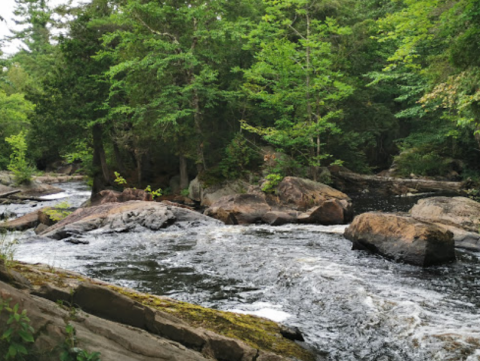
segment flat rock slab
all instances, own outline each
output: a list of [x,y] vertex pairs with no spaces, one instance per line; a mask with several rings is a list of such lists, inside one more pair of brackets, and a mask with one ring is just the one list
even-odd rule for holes
[[385,213],[369,212],[357,216],[345,231],[345,237],[353,242],[353,249],[359,249],[368,250],[398,261],[421,266],[427,266],[455,261],[455,253],[453,235],[450,231],[436,225],[422,222],[410,217]]
[[13,220],[0,223],[0,229],[11,231],[22,231],[28,229],[33,228],[39,225],[40,221],[40,213],[51,207],[43,207],[25,215],[20,217]]
[[7,197],[7,196],[21,192],[21,190],[16,188],[14,188],[0,184],[0,198],[3,197]]
[[196,212],[186,209],[155,202],[139,201],[130,201],[122,203],[109,203],[87,208],[80,208],[68,216],[63,220],[43,231],[40,235],[56,239],[62,239],[77,235],[81,235],[87,232],[95,230],[97,233],[104,232],[108,233],[141,230],[149,229],[155,231],[169,226],[175,223],[182,222],[192,224],[214,224],[219,222],[216,220]]

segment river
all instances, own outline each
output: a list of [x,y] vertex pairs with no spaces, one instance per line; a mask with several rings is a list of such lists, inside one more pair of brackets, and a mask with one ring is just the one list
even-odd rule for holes
[[[20,240],[16,255],[17,260],[34,263],[39,262],[75,271],[116,284],[218,309],[259,315],[299,328],[305,336],[307,346],[319,355],[333,361],[406,361],[455,360],[480,361],[480,254],[457,250],[458,261],[453,264],[422,269],[418,267],[392,262],[362,251],[352,251],[350,242],[339,233],[344,228],[309,225],[291,225],[276,227],[262,225],[248,226],[228,226],[216,225],[191,228],[176,226],[157,232],[89,235],[89,245],[78,245],[36,237],[32,231],[13,235]],[[88,193],[82,185],[74,183],[62,186],[72,204],[79,205]],[[366,209],[382,208],[405,210],[408,200],[382,200],[376,203],[363,201]]]

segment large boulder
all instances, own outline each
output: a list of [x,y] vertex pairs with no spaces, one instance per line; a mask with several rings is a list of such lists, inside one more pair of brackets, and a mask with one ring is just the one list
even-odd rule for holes
[[415,206],[410,211],[413,218],[426,222],[433,223],[450,231],[453,233],[456,247],[468,249],[476,251],[480,251],[480,234],[478,233],[480,228],[480,203],[465,197],[432,197],[419,200]]
[[222,198],[205,211],[205,215],[218,219],[227,224],[244,224],[261,223],[263,218],[271,209],[266,200],[264,195],[250,194],[236,194],[238,195],[228,196]]
[[215,202],[219,201],[223,197],[228,196],[232,196],[238,194],[245,194],[249,188],[250,184],[242,180],[236,180],[232,181],[228,181],[203,189],[202,194],[201,201],[201,205],[207,207],[212,206]]
[[83,233],[95,230],[96,233],[107,232],[122,232],[148,229],[151,230],[158,230],[179,222],[193,224],[202,223],[207,224],[216,222],[215,220],[199,213],[186,209],[155,202],[135,201],[120,203],[109,203],[87,208],[80,208],[61,221],[45,230],[40,235],[56,239],[63,239],[73,236],[82,235]]
[[295,177],[285,177],[278,185],[276,194],[284,207],[287,207],[293,210],[305,211],[313,207],[320,206],[327,200],[333,199],[350,201],[350,198],[344,193],[325,184],[306,179]]
[[472,232],[478,232],[480,225],[480,203],[465,197],[432,197],[419,200],[415,206],[410,211],[412,217],[422,221],[438,223],[456,227]]
[[422,222],[411,217],[385,213],[369,212],[357,216],[345,231],[345,237],[353,242],[353,249],[362,249],[377,253],[395,260],[421,266],[427,266],[454,261],[455,257],[453,234],[449,231],[433,224]]

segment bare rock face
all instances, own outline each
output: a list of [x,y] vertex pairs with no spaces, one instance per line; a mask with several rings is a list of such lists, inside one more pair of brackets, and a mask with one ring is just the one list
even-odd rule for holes
[[265,194],[257,187],[248,187],[249,193],[239,194],[223,197],[214,203],[205,211],[206,215],[216,218],[227,224],[239,224],[266,223],[272,225],[279,225],[289,223],[310,223],[327,225],[348,223],[353,216],[351,201],[347,195],[324,184],[305,179],[294,177],[285,177],[278,186],[275,194]]
[[138,201],[153,201],[152,195],[140,189],[127,188],[122,191],[124,192],[119,192],[111,190],[104,190],[93,196],[91,204],[93,206],[110,203],[125,202],[137,200]]
[[173,223],[180,222],[215,223],[215,220],[196,212],[186,209],[155,202],[130,201],[123,203],[108,203],[92,207],[78,209],[63,220],[43,231],[40,235],[56,239],[63,239],[94,230],[97,232],[120,232],[140,230],[144,229],[157,230],[167,227]]
[[425,223],[410,217],[384,213],[369,212],[357,216],[345,232],[345,237],[353,242],[353,249],[363,249],[403,262],[421,266],[427,266],[454,261],[455,257],[453,234],[449,231],[433,224]]

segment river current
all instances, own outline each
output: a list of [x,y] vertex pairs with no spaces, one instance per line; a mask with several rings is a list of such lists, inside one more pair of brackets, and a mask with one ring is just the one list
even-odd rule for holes
[[[290,225],[275,227],[262,225],[246,226],[214,226],[184,227],[177,225],[158,232],[89,235],[89,245],[77,245],[37,237],[32,231],[10,235],[20,240],[16,255],[17,260],[34,263],[39,262],[75,271],[116,284],[218,309],[259,315],[299,328],[306,338],[305,344],[321,357],[337,361],[407,361],[453,360],[480,361],[480,253],[457,250],[457,263],[423,269],[418,267],[392,262],[363,251],[352,251],[350,242],[342,236],[343,226]],[[74,183],[61,186],[72,204],[78,205],[89,195],[84,186]],[[379,205],[388,210],[406,210],[403,199],[397,207],[391,203]],[[365,209],[375,209],[375,203],[368,203]],[[47,201],[52,205],[63,199]],[[16,211],[22,214],[22,207],[17,205]]]

